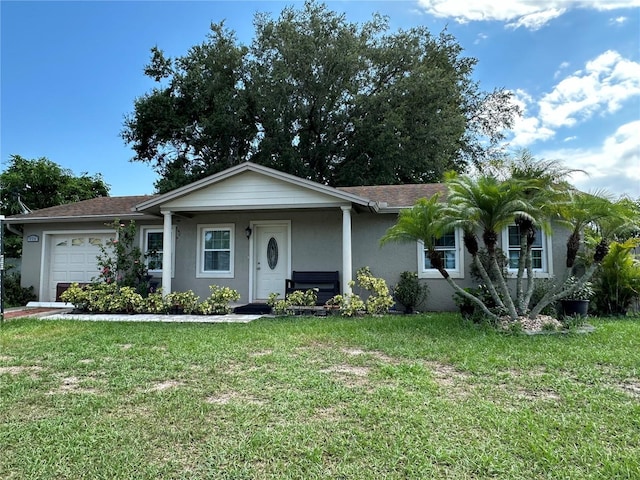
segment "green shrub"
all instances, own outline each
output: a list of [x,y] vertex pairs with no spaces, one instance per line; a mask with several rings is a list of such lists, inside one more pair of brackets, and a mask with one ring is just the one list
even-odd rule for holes
[[[536,279],[534,286],[534,290],[530,300],[529,307],[531,308],[539,303],[539,302],[547,293],[555,288],[555,283],[553,279],[543,278],[545,279]],[[540,312],[542,315],[546,315],[556,317],[558,313],[558,306],[554,303],[548,305]]]
[[405,271],[401,273],[399,282],[393,289],[393,293],[396,299],[405,309],[405,313],[411,313],[424,302],[425,302],[428,295],[429,290],[427,285],[419,281],[418,276],[416,272]]
[[622,243],[612,242],[608,253],[603,259],[600,270],[594,280],[595,295],[592,304],[592,311],[597,314],[606,316],[617,315],[626,315],[633,302],[640,298],[640,261],[634,257],[632,252],[640,243],[640,239],[634,237]]
[[27,303],[36,299],[33,286],[27,287],[21,287],[21,278],[20,274],[14,273],[10,273],[4,276],[3,292],[5,305],[8,307],[21,306],[27,305]]
[[356,294],[350,293],[352,294],[341,295],[337,295],[328,300],[325,304],[330,307],[334,306],[338,307],[341,315],[343,316],[350,317],[363,314],[366,310],[365,302]]
[[198,308],[200,313],[208,315],[222,315],[231,313],[232,309],[230,306],[230,302],[240,300],[240,294],[235,290],[228,287],[220,287],[216,285],[210,285],[209,287],[211,292],[210,296],[201,303]]
[[290,313],[293,311],[292,307],[300,306],[315,306],[317,301],[317,293],[316,289],[309,289],[305,291],[297,291],[290,293],[283,299],[279,299],[279,293],[271,293],[268,297],[267,304],[272,307],[273,310],[276,315],[284,315]]
[[168,309],[168,306],[160,290],[149,294],[146,298],[143,299],[143,305],[141,308],[141,313],[160,314],[166,313]]
[[170,311],[172,310],[182,312],[186,314],[190,314],[197,310],[199,301],[199,297],[191,290],[183,292],[171,292],[165,296],[165,301],[169,307]]
[[385,280],[374,276],[368,267],[362,267],[357,271],[356,276],[358,284],[361,288],[368,290],[370,294],[365,303],[366,311],[370,314],[383,314],[388,313],[390,308],[395,304]]

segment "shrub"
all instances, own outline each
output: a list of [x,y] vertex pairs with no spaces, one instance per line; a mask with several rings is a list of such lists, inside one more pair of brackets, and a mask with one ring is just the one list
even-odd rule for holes
[[366,308],[365,303],[357,294],[350,293],[352,294],[341,295],[337,295],[333,297],[326,302],[326,306],[338,306],[341,316],[351,317],[365,313]]
[[405,307],[405,313],[412,313],[414,309],[422,304],[426,300],[428,293],[428,285],[420,283],[416,272],[405,271],[401,273],[399,283],[394,287],[393,292],[395,297],[399,303]]
[[393,298],[390,294],[389,289],[384,279],[380,278],[374,277],[369,267],[362,267],[357,272],[356,276],[358,284],[361,288],[368,290],[370,294],[365,303],[366,311],[371,314],[382,314],[387,313],[394,304]]
[[132,287],[127,286],[123,287],[120,287],[115,298],[115,300],[112,304],[113,311],[116,312],[133,313],[140,312],[145,303],[143,297]]
[[608,253],[602,261],[601,268],[594,281],[595,298],[592,306],[597,314],[604,315],[625,315],[631,306],[640,296],[640,261],[633,256],[632,250],[640,244],[640,239],[632,238],[623,243],[612,242]]
[[[545,294],[555,289],[555,283],[553,279],[543,278],[545,279],[536,279],[536,281],[529,305],[530,308],[538,304]],[[558,313],[558,308],[555,303],[551,303],[541,310],[541,314],[555,317]]]
[[166,313],[168,309],[168,306],[160,290],[155,292],[149,293],[147,297],[143,299],[143,305],[141,308],[141,312],[156,314]]
[[65,302],[73,304],[76,309],[82,311],[87,311],[89,308],[89,295],[86,287],[80,287],[79,283],[73,282],[60,296],[61,300]]
[[[470,320],[475,323],[482,323],[487,322],[494,324],[488,316],[482,310],[477,304],[455,291],[452,298],[458,307],[463,317]],[[480,284],[476,287],[466,287],[464,290],[479,299],[493,312],[498,316],[504,315],[504,310],[497,305],[490,292],[488,287],[484,284]]]
[[184,292],[171,292],[165,296],[165,301],[171,311],[182,312],[186,314],[191,314],[198,308],[199,298],[192,290],[189,290]]
[[316,289],[309,289],[305,291],[296,291],[289,294],[282,300],[278,299],[279,295],[278,293],[271,293],[268,297],[267,304],[273,308],[275,314],[282,315],[292,312],[292,307],[299,306],[315,306],[317,301],[317,293]]
[[21,287],[21,278],[20,274],[14,273],[10,273],[5,276],[3,285],[4,303],[9,307],[26,305],[27,303],[36,299],[33,286],[27,287]]
[[240,294],[235,290],[228,287],[220,287],[216,285],[210,285],[209,287],[211,292],[210,296],[199,305],[198,309],[202,314],[211,315],[222,315],[231,313],[232,309],[229,304],[233,301],[236,301],[240,299]]

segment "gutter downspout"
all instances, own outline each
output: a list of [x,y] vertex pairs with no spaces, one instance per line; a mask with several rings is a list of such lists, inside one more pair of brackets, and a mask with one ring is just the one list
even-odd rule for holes
[[7,230],[19,236],[19,237],[23,237],[24,233],[16,228],[13,224],[8,223],[4,223],[7,228]]

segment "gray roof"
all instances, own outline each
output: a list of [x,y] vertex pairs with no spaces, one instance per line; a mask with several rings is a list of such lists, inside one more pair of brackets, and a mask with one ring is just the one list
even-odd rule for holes
[[431,196],[436,193],[446,196],[446,188],[444,184],[421,184],[344,187],[333,188],[296,177],[248,162],[247,162],[163,195],[149,195],[114,197],[101,197],[37,210],[27,214],[20,214],[7,217],[5,221],[12,224],[29,223],[42,223],[50,221],[91,221],[113,219],[155,218],[154,211],[165,201],[194,191],[199,188],[225,179],[241,171],[252,170],[288,181],[293,181],[308,188],[319,190],[362,206],[374,205],[376,211],[391,212],[414,205],[418,199]]

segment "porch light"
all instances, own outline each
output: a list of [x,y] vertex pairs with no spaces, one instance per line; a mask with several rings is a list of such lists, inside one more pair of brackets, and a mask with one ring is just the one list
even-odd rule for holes
[[252,231],[251,227],[249,226],[247,226],[245,230],[245,233],[248,240],[251,237]]

